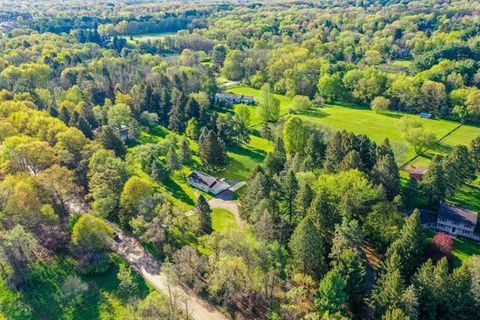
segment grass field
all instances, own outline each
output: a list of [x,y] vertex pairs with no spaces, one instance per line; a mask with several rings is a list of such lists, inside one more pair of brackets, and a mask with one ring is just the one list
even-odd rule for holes
[[148,287],[141,277],[132,272],[137,289],[128,295],[120,292],[117,276],[119,265],[124,263],[119,257],[115,257],[112,267],[103,274],[80,277],[90,286],[87,292],[78,302],[68,302],[62,299],[62,284],[69,275],[76,274],[73,257],[58,255],[41,262],[34,263],[26,286],[18,291],[13,291],[7,288],[5,280],[0,277],[0,320],[4,314],[5,319],[109,319],[113,320],[125,319],[127,310],[128,300],[132,298],[137,299],[143,299],[152,294],[158,294]]
[[237,224],[234,215],[229,211],[224,209],[220,209],[214,208],[216,209],[212,209],[212,224],[213,230],[218,231],[224,231],[233,229],[237,227]]
[[[239,87],[230,88],[225,91],[230,92],[237,94],[245,95],[254,97],[257,102],[261,92],[260,90],[245,86],[237,86]],[[275,94],[275,97],[279,99],[280,103],[280,116],[287,115],[292,102],[291,98],[283,95]],[[253,127],[258,126],[262,124],[262,119],[260,115],[256,106],[252,106],[251,123],[249,124]]]

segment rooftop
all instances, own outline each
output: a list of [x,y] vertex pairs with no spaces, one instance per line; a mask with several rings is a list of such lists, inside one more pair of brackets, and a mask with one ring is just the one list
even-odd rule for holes
[[194,171],[187,177],[190,179],[195,183],[204,185],[210,188],[211,187],[217,182],[217,178],[210,175],[206,173],[199,171]]
[[478,213],[458,206],[449,205],[441,204],[438,213],[439,217],[444,219],[456,222],[459,222],[476,226]]

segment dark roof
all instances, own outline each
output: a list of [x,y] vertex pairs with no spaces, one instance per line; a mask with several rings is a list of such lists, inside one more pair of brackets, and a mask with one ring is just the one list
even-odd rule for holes
[[214,186],[217,181],[217,178],[203,172],[197,171],[193,171],[187,178],[198,184],[202,184],[210,188]]
[[438,213],[440,218],[456,222],[460,222],[465,224],[469,224],[475,226],[477,222],[477,212],[472,211],[458,206],[447,205],[445,204],[441,204]]
[[216,93],[216,95],[215,96],[219,98],[236,99],[254,100],[254,97],[252,96],[248,96],[236,94],[230,93]]

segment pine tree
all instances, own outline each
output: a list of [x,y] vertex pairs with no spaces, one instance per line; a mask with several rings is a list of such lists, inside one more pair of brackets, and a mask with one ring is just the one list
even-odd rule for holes
[[417,207],[418,203],[417,199],[421,196],[420,191],[421,193],[417,180],[413,178],[410,178],[407,184],[403,190],[402,193],[402,199],[404,203],[404,205],[408,208],[413,208]]
[[172,145],[171,145],[167,153],[166,162],[167,160],[167,168],[170,173],[171,173],[181,168],[181,161],[178,156],[174,146]]
[[471,141],[470,146],[470,153],[477,173],[480,172],[480,136],[477,137]]
[[351,150],[350,152],[346,154],[346,155],[337,167],[339,171],[346,171],[350,170],[355,169],[362,171],[364,168],[359,152],[355,150]]
[[319,192],[316,196],[309,210],[308,214],[311,220],[315,225],[322,240],[327,248],[328,249],[331,247],[333,238],[332,237],[334,231],[334,227],[336,223],[340,222],[340,217],[334,204],[329,197],[326,192]]
[[295,229],[290,240],[289,246],[292,252],[294,263],[300,272],[308,274],[318,279],[321,277],[325,269],[324,252],[324,247],[323,242],[313,222],[309,216],[306,216]]
[[303,219],[311,205],[315,196],[314,192],[308,183],[304,183],[302,184],[301,184],[300,188],[295,200],[295,207],[297,223],[300,219]]
[[163,164],[158,160],[156,159],[155,158],[152,162],[151,166],[151,170],[150,174],[153,179],[158,182],[162,182],[166,179],[167,175],[167,171]]
[[199,216],[199,228],[201,233],[209,234],[213,231],[212,224],[211,214],[211,210],[210,206],[206,200],[203,196],[204,195],[200,195],[197,200],[197,201],[195,205],[195,209]]
[[323,163],[325,159],[326,145],[321,134],[316,130],[314,130],[307,141],[305,152],[306,156],[304,162],[304,168],[307,170],[311,170],[320,169],[323,167]]
[[420,212],[416,208],[413,213],[408,217],[404,226],[403,226],[400,238],[395,241],[388,249],[386,255],[388,257],[397,253],[400,258],[400,270],[404,276],[408,279],[412,276],[414,272],[420,265],[422,261],[424,252],[424,232],[420,220]]
[[227,157],[224,143],[217,135],[212,129],[205,135],[201,135],[199,142],[199,154],[203,164],[204,165],[211,168],[216,168],[224,166],[227,162]]
[[283,185],[283,195],[284,209],[288,217],[290,223],[292,223],[294,219],[295,207],[295,199],[297,195],[299,186],[298,181],[293,171],[289,171],[286,176]]
[[96,138],[104,148],[109,150],[113,150],[117,156],[122,157],[126,154],[126,150],[124,145],[122,141],[114,129],[109,126],[105,126],[97,133]]
[[422,183],[423,190],[427,199],[428,205],[433,206],[438,206],[439,203],[445,199],[446,195],[446,184],[443,166],[441,158],[438,156],[434,156],[426,173],[423,178]]
[[355,142],[356,147],[355,148],[358,152],[360,156],[363,166],[366,171],[370,171],[373,167],[377,161],[376,152],[377,154],[377,148],[376,144],[365,135],[355,136]]
[[198,118],[200,114],[200,107],[197,101],[197,100],[192,97],[189,97],[186,104],[185,109],[185,111],[187,119],[194,118]]
[[70,121],[70,114],[68,110],[64,107],[60,107],[59,110],[58,118],[62,120],[64,122],[68,124]]
[[185,136],[184,136],[181,141],[180,146],[180,159],[183,164],[187,164],[191,162],[192,158],[192,154],[190,149],[188,141]]
[[453,195],[457,189],[468,181],[475,177],[476,169],[474,166],[474,163],[468,150],[466,146],[456,146],[445,158],[443,161],[443,170],[445,175],[445,179],[447,187],[447,192],[449,195]]
[[380,158],[388,155],[394,158],[394,153],[392,147],[388,138],[386,138],[381,145],[378,146],[376,151],[377,153],[377,158]]
[[160,90],[158,94],[159,94],[159,102],[157,111],[156,111],[159,117],[159,121],[161,125],[166,126],[168,126],[169,120],[169,115],[171,108],[170,93],[164,85]]
[[388,199],[391,200],[399,193],[400,187],[400,179],[399,174],[398,167],[393,157],[389,155],[385,155],[380,157],[376,163],[373,168],[372,177],[373,181],[377,184],[381,184],[384,188]]
[[342,143],[342,135],[340,132],[336,132],[336,133],[332,135],[326,140],[326,146],[327,144],[325,157],[324,166],[327,172],[335,172],[337,169],[337,167],[344,158],[344,154],[341,147]]
[[168,127],[169,129],[181,134],[184,133],[186,126],[186,122],[187,120],[184,108],[184,103],[185,99],[182,93],[176,89],[172,90],[171,103],[172,106],[170,111],[168,115],[169,115],[169,122]]

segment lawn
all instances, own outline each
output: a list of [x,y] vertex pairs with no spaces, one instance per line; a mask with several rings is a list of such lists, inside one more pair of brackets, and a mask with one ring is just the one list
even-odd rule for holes
[[234,215],[229,211],[224,209],[220,209],[214,208],[216,209],[212,209],[212,215],[211,213],[212,220],[212,224],[213,230],[218,231],[225,231],[234,229],[238,226],[237,225]]
[[31,274],[26,286],[18,291],[8,290],[4,279],[0,277],[0,320],[3,316],[8,319],[125,319],[126,307],[130,298],[143,299],[153,293],[153,289],[146,285],[142,278],[135,273],[131,273],[137,286],[137,290],[128,295],[120,292],[117,276],[119,265],[124,263],[120,258],[115,256],[111,268],[103,274],[88,276],[80,276],[88,285],[89,289],[82,299],[76,303],[66,302],[62,299],[62,284],[68,276],[76,274],[73,258],[67,255],[59,255],[50,257],[43,261],[33,263]]
[[[472,240],[461,238],[454,238],[454,248],[453,252],[454,258],[454,266],[457,267],[461,266],[465,262],[473,255],[480,255],[480,244]],[[430,242],[435,234],[435,233],[430,230],[427,230],[426,235],[427,241]]]
[[[261,91],[247,86],[239,86],[237,87],[226,90],[228,92],[249,96],[253,96],[258,103]],[[275,97],[279,99],[280,103],[280,116],[285,116],[288,112],[292,102],[292,98],[279,94],[275,94]],[[254,127],[262,125],[262,119],[258,111],[258,107],[252,105],[251,125],[249,126]]]

